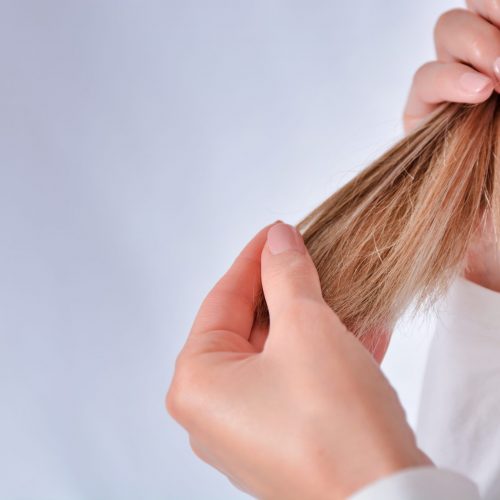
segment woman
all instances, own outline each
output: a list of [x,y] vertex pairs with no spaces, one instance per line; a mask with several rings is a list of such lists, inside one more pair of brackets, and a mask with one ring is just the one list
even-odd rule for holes
[[[174,378],[167,397],[167,409],[189,432],[191,445],[196,454],[228,476],[235,485],[259,498],[313,499],[328,498],[379,499],[432,498],[479,499],[476,485],[464,476],[474,478],[486,498],[500,497],[500,459],[494,454],[500,447],[500,427],[495,427],[500,412],[493,388],[500,380],[500,362],[494,365],[500,345],[493,334],[500,331],[500,271],[498,251],[491,234],[484,234],[477,245],[470,249],[466,277],[453,285],[446,310],[432,346],[425,381],[417,435],[419,447],[397,397],[368,351],[350,334],[323,300],[317,272],[298,232],[280,221],[259,231],[203,302],[187,341],[178,358]],[[435,33],[438,60],[417,70],[404,115],[405,130],[409,131],[443,101],[480,103],[500,88],[497,75],[500,71],[500,3],[490,0],[469,1],[469,10],[452,10],[439,19]],[[262,281],[272,325],[266,338],[252,335],[253,304]]]

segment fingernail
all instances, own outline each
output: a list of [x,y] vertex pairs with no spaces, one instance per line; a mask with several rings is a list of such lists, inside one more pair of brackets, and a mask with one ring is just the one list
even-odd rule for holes
[[493,67],[496,74],[500,79],[500,57],[498,57],[495,61]]
[[460,83],[462,87],[466,92],[471,93],[478,93],[482,91],[491,83],[491,79],[487,76],[477,73],[469,72],[463,74],[460,78]]
[[305,248],[302,236],[298,232],[293,226],[281,222],[272,226],[269,230],[267,236],[267,242],[270,252],[274,255],[291,250],[298,251],[304,254]]

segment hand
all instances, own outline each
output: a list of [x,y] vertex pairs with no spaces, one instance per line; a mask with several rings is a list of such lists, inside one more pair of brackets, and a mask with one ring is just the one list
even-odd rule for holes
[[[330,499],[344,498],[365,485],[401,469],[431,463],[418,448],[397,396],[370,354],[344,326],[323,299],[317,272],[300,235],[293,227],[280,222],[260,231],[246,247],[204,300],[185,345],[177,359],[175,372],[166,400],[168,412],[188,431],[192,450],[203,460],[220,470],[239,488],[261,499]],[[262,284],[270,316],[270,328],[264,342],[252,329],[255,299]]]
[[437,60],[425,64],[416,71],[407,101],[403,117],[405,131],[410,132],[443,102],[478,103],[486,101],[495,89],[500,90],[499,80],[500,76],[500,3],[496,0],[467,0],[469,9],[454,9],[442,14],[436,25],[434,35]]
[[[424,65],[416,72],[404,112],[404,131],[409,132],[427,117],[442,102],[479,103],[488,99],[494,91],[500,91],[500,3],[496,0],[467,0],[468,9],[456,9],[446,12],[439,18],[435,30],[435,41],[437,60]],[[494,236],[492,220],[488,218],[478,229],[475,241],[469,251],[464,274],[466,278],[484,287],[500,292],[500,250]]]

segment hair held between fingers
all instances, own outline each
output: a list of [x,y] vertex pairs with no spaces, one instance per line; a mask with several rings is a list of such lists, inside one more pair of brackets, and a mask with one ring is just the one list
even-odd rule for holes
[[[495,230],[499,227],[500,190],[498,177],[499,133],[499,99],[496,93],[484,103],[472,105],[447,103],[434,112],[426,122],[400,141],[300,221],[297,225],[319,274],[324,299],[349,329],[359,337],[374,329],[391,328],[410,305],[420,307],[431,304],[446,291],[452,281],[464,268],[468,248],[489,213],[493,218]],[[256,306],[256,322],[265,324],[270,320],[262,292]]]

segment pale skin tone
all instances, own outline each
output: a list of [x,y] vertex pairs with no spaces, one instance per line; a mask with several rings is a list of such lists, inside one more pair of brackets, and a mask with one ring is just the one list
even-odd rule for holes
[[[443,14],[436,24],[434,35],[437,60],[425,64],[416,72],[406,105],[403,119],[405,129],[408,133],[442,102],[479,103],[488,99],[492,93],[500,91],[500,0],[470,0],[466,2],[469,9],[454,9]],[[484,229],[478,232],[478,239],[470,250],[465,275],[467,279],[494,291],[500,292],[500,251],[492,229],[491,220],[487,220]]]
[[[192,448],[198,456],[221,471],[238,487],[260,499],[342,499],[365,485],[403,468],[431,463],[418,449],[398,398],[371,355],[345,327],[323,299],[318,274],[301,238],[291,226],[279,223],[259,231],[203,302],[185,346],[178,358],[174,378],[167,397],[167,407],[172,416],[188,430]],[[264,346],[255,340],[253,325],[253,306],[261,279],[270,314],[270,327]],[[286,242],[296,242],[294,247],[284,248]],[[285,250],[273,255],[271,250]]]
[[[370,353],[345,327],[323,300],[317,272],[299,234],[291,226],[278,222],[262,229],[248,244],[205,299],[196,317],[185,345],[177,359],[174,376],[167,395],[167,411],[187,430],[193,451],[203,460],[221,471],[239,488],[260,499],[341,499],[375,481],[405,468],[433,464],[419,449],[396,394],[378,367],[384,352]],[[438,60],[422,67],[416,74],[405,110],[405,129],[409,131],[443,101],[480,103],[500,88],[494,68],[500,53],[500,2],[491,0],[468,1],[469,10],[454,10],[440,17],[435,34]],[[490,231],[485,229],[469,253],[467,278],[483,286],[500,292],[500,267],[498,263],[498,249]],[[260,285],[264,291],[270,314],[270,330],[257,330],[253,325],[253,306]],[[485,87],[479,85],[482,76]]]

